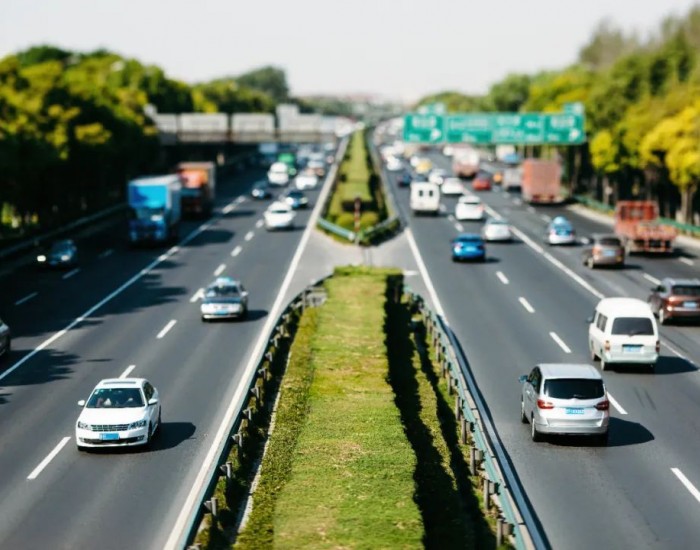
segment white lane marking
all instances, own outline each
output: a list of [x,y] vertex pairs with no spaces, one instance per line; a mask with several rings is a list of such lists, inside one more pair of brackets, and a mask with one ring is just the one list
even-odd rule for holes
[[108,249],[98,255],[98,259],[103,259],[113,254],[114,250],[112,249]]
[[225,214],[229,214],[236,206],[236,204],[235,203],[231,203],[222,209],[222,213]]
[[264,221],[263,219],[259,219],[255,224],[256,228],[260,228],[264,225]]
[[174,320],[170,320],[164,328],[158,333],[157,338],[158,339],[162,339],[172,328],[176,323],[178,321]]
[[242,252],[242,247],[237,245],[231,253],[231,257],[235,257],[240,254],[241,250]]
[[[23,357],[13,365],[0,374],[0,380],[7,377],[29,360],[63,336],[72,329],[84,321],[106,304],[137,282],[146,275],[152,272],[162,261],[162,256],[149,264],[115,290],[70,323],[63,329],[57,332],[37,346],[36,348]],[[179,244],[179,246],[185,245],[202,233],[209,227],[209,223],[205,223],[186,236]],[[168,257],[172,252],[168,252],[165,256]]]
[[678,259],[680,260],[679,261],[687,265],[692,266],[694,265],[694,261],[690,259],[682,257]]
[[135,369],[136,365],[132,364],[133,365],[129,365],[122,374],[121,374],[119,378],[124,379],[122,378],[127,378],[131,372]]
[[546,215],[541,215],[540,218],[544,221],[548,223],[551,222],[552,218],[550,216]]
[[530,313],[534,313],[535,311],[534,309],[527,300],[523,297],[519,297],[518,299],[522,306]]
[[448,214],[448,219],[451,223],[454,222],[455,222],[455,218],[454,215],[450,214],[449,216]]
[[215,463],[221,452],[224,439],[228,437],[236,414],[242,407],[242,402],[246,395],[269,336],[280,315],[285,298],[312,232],[315,228],[322,208],[330,191],[329,182],[333,180],[337,171],[337,162],[329,171],[319,196],[281,286],[275,301],[259,334],[258,340],[242,375],[238,386],[223,417],[189,493],[171,530],[163,549],[172,550],[181,546],[195,508],[200,506],[203,498],[203,488],[211,477],[215,468]]
[[224,264],[220,264],[214,272],[214,276],[217,277],[221,275],[225,270],[226,269],[226,265]]
[[672,473],[674,474],[685,487],[698,502],[700,502],[700,492],[681,471],[679,468],[671,468]]
[[658,285],[660,282],[660,280],[644,272],[643,277],[654,284]]
[[53,459],[63,448],[71,438],[69,437],[64,437],[58,444],[36,468],[31,472],[27,478],[29,480],[33,480],[37,478],[40,474]]
[[13,305],[18,306],[23,304],[29,301],[38,295],[38,292],[33,292],[28,295],[18,300]]
[[554,332],[549,332],[550,337],[560,346],[565,353],[570,354],[571,350],[559,336]]
[[439,211],[444,213],[447,210],[445,205],[441,203],[439,206]]
[[168,250],[168,253],[172,255],[173,254],[177,253],[180,249],[179,246],[175,245]]
[[246,198],[244,195],[242,195],[238,197],[237,198],[235,202],[238,204],[242,204],[241,203],[245,202]]
[[79,271],[80,273],[80,268],[75,268],[62,276],[62,279],[65,280],[72,277],[78,273]]
[[203,296],[204,290],[205,289],[201,288],[194,293],[190,299],[190,303],[193,303],[197,301]]
[[244,237],[245,241],[249,241],[253,238],[254,234],[253,231],[249,231]]
[[532,206],[528,206],[527,209],[528,212],[532,213],[536,213],[536,211],[534,207]]
[[608,392],[607,396],[609,401],[617,411],[618,413],[622,415],[626,415],[628,414],[626,410],[615,400],[609,392]]
[[501,271],[498,271],[497,270],[496,275],[503,284],[505,285],[509,284],[509,280],[508,279]]
[[459,222],[455,224],[455,229],[456,227],[457,231],[462,232],[464,229],[463,225]]
[[517,205],[522,205],[522,200],[518,198],[513,198],[513,203]]

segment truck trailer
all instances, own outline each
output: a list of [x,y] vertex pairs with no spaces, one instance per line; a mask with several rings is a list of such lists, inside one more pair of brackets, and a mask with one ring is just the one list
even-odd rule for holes
[[181,176],[183,185],[181,192],[181,207],[183,217],[207,217],[211,215],[214,204],[216,189],[216,165],[212,162],[183,162],[177,165],[177,173]]
[[676,231],[674,227],[662,224],[659,220],[659,210],[658,205],[655,201],[637,200],[618,201],[615,210],[615,233],[622,241],[627,254],[638,252],[651,253],[662,253],[669,254],[673,252],[673,243],[676,236]]
[[560,203],[564,200],[561,194],[561,167],[559,162],[551,160],[533,159],[525,159],[521,166],[522,179],[521,184],[522,199],[526,202],[532,204],[555,204]]
[[179,234],[179,227],[181,216],[181,196],[182,181],[180,175],[165,175],[138,178],[128,182],[127,195],[129,210],[128,236],[130,244],[163,244],[177,239]]

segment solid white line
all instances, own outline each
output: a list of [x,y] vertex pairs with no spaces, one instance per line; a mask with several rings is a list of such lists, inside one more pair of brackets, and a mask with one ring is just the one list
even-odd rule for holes
[[626,415],[628,414],[626,410],[614,399],[610,393],[608,393],[607,396],[609,401],[617,411],[618,413],[622,415]]
[[534,313],[535,311],[534,309],[524,297],[519,297],[519,301],[523,306],[529,313]]
[[242,195],[238,197],[237,198],[235,202],[237,203],[235,204],[240,204],[244,202],[245,202],[246,198],[244,195]]
[[217,277],[221,275],[224,271],[226,269],[226,265],[224,264],[220,264],[214,272],[214,276]]
[[497,270],[496,275],[503,284],[505,285],[509,284],[509,280],[508,279],[501,271],[498,271]]
[[245,236],[244,238],[246,241],[250,241],[253,237],[254,235],[253,231],[249,231]]
[[229,214],[236,206],[236,204],[235,203],[231,203],[222,209],[222,213],[225,214]]
[[203,294],[204,290],[203,288],[200,288],[193,294],[189,301],[192,303],[198,301]]
[[550,337],[561,347],[564,352],[568,354],[571,353],[571,350],[559,336],[554,332],[549,332]]
[[654,284],[658,285],[660,282],[660,280],[644,272],[643,277]]
[[456,227],[457,231],[462,232],[464,229],[463,225],[459,222],[455,224],[455,229]]
[[259,219],[256,223],[256,228],[261,228],[263,226],[264,222],[264,220],[263,219]]
[[671,470],[674,474],[686,488],[697,501],[700,502],[700,492],[686,477],[679,468],[671,468]]
[[330,190],[329,182],[334,178],[337,171],[337,163],[329,171],[315,207],[310,217],[275,301],[267,316],[265,324],[259,334],[258,340],[243,373],[239,384],[223,417],[190,491],[181,508],[180,514],[170,531],[170,535],[164,546],[165,550],[174,550],[183,541],[195,508],[200,506],[205,484],[210,479],[215,467],[214,465],[221,451],[224,439],[228,437],[235,416],[242,407],[243,402],[272,329],[279,318],[286,295],[312,232],[316,226],[323,205]]
[[433,308],[438,315],[442,317],[447,326],[447,323],[442,306],[427,269],[414,238],[411,228],[407,227],[405,231],[408,241],[417,264],[423,280],[433,303]]
[[113,254],[114,250],[113,249],[109,249],[107,250],[106,250],[100,254],[99,253],[98,259],[103,259]]
[[127,378],[130,373],[135,369],[136,365],[132,364],[131,366],[130,364],[120,376],[119,378]]
[[75,275],[79,272],[80,272],[80,268],[75,268],[62,276],[62,279],[66,280],[67,279]]
[[176,323],[178,321],[174,320],[172,320],[168,322],[168,324],[157,334],[157,339],[162,339],[172,328]]
[[[75,319],[64,328],[51,336],[5,371],[0,374],[0,380],[4,379],[33,357],[63,336],[72,329],[81,323],[106,304],[137,282],[146,275],[152,272],[162,261],[163,256],[168,257],[173,254],[169,252],[153,261],[110,294]],[[182,246],[188,243],[205,231],[209,224],[205,223],[193,231],[180,242],[178,246]]]
[[692,266],[694,265],[694,261],[687,258],[682,257],[678,259],[680,260],[679,261],[687,265]]
[[242,252],[242,247],[237,245],[231,253],[231,257],[235,257],[240,254],[241,250]]
[[17,306],[24,304],[38,295],[38,292],[33,292],[28,295],[18,300],[13,304]]
[[64,437],[58,444],[47,456],[29,475],[27,478],[29,480],[33,480],[37,478],[40,474],[53,459],[58,454],[71,438],[69,437]]

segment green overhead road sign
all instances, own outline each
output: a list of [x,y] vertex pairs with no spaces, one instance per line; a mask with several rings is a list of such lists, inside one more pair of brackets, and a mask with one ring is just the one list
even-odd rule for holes
[[534,144],[571,145],[585,142],[584,116],[577,106],[564,113],[476,113],[440,116],[436,115],[407,115],[405,119],[404,140],[410,142],[433,143],[444,141],[451,143],[496,144]]
[[404,141],[408,142],[425,143],[437,143],[444,140],[444,117],[439,115],[419,114],[411,114],[405,116],[404,123]]
[[418,114],[425,114],[442,115],[446,114],[446,105],[441,102],[435,102],[437,103],[432,103],[420,106],[418,109]]

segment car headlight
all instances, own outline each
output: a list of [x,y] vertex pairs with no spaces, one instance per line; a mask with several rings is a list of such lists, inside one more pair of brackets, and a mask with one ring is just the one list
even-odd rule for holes
[[91,428],[90,424],[85,423],[81,421],[79,421],[77,422],[77,426],[79,429],[83,429],[90,430]]
[[141,428],[146,426],[147,422],[145,419],[131,423],[128,427],[129,430],[134,429]]
[[41,255],[37,256],[37,261],[40,262],[45,262],[46,260],[46,256],[44,255]]
[[70,258],[70,256],[68,255],[62,255],[61,258],[62,261],[68,261]]

